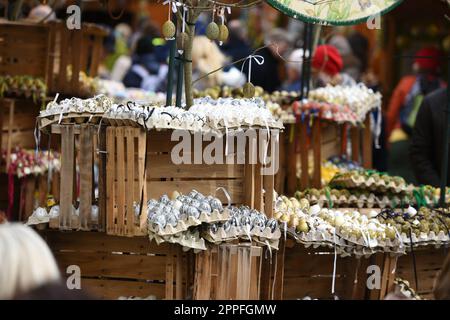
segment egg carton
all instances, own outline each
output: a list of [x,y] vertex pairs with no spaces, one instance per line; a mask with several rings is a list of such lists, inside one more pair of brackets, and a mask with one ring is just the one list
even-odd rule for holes
[[413,246],[429,245],[442,244],[446,244],[450,242],[449,234],[441,230],[437,235],[434,231],[429,232],[428,234],[423,232],[418,236],[414,233],[411,234],[411,237],[403,232],[401,236],[403,243],[408,246],[412,241]]
[[350,189],[353,188],[365,189],[378,192],[390,192],[398,194],[400,193],[411,192],[413,191],[414,187],[413,185],[397,184],[393,181],[386,183],[383,179],[376,180],[372,177],[367,178],[363,176],[356,176],[344,174],[341,176],[333,179],[330,183],[330,185],[338,187]]
[[174,226],[170,224],[166,224],[162,229],[157,223],[152,223],[148,224],[148,230],[160,236],[168,236],[176,234],[187,230],[191,227],[199,226],[203,223],[211,224],[214,223],[227,221],[230,217],[229,210],[225,208],[221,213],[218,209],[214,209],[211,213],[201,212],[199,218],[195,218],[194,216],[189,216],[183,220],[178,220],[177,224]]
[[188,230],[188,231],[178,233],[178,234],[166,236],[160,236],[156,234],[149,233],[149,239],[150,241],[154,240],[158,245],[165,242],[169,243],[178,244],[182,246],[185,251],[192,249],[196,252],[201,251],[207,250],[206,244],[204,239],[200,237],[198,232],[192,232]]
[[215,227],[210,227],[205,230],[202,235],[207,241],[214,243],[219,243],[239,239],[245,239],[251,241],[257,239],[263,242],[268,241],[278,241],[281,235],[279,228],[278,228],[273,231],[268,227],[263,228],[255,227],[252,229],[241,226],[236,226],[232,225],[228,226],[222,224]]

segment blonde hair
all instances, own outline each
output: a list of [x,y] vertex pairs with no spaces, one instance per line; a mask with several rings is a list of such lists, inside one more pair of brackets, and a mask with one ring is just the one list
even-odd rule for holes
[[[226,58],[219,49],[215,42],[211,41],[205,36],[196,36],[193,41],[192,56],[192,60],[195,68],[198,72],[199,76],[203,76],[212,71],[223,66],[226,62]],[[222,81],[222,70],[216,72],[201,80],[207,87],[211,87],[221,85]]]
[[8,223],[0,225],[0,299],[12,299],[19,294],[25,293],[40,286],[60,279],[60,274],[55,260],[49,248],[44,241],[34,230],[27,226],[17,223]]

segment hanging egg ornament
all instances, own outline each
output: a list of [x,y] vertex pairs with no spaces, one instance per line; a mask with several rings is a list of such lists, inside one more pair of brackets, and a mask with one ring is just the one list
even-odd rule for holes
[[206,35],[210,40],[214,40],[218,39],[219,35],[220,32],[219,27],[216,22],[210,22],[207,27],[206,30]]
[[176,28],[173,22],[169,20],[168,20],[163,24],[162,29],[162,33],[164,37],[166,40],[171,39],[175,36],[176,30]]
[[248,82],[244,84],[243,89],[243,93],[245,98],[250,98],[254,97],[255,92],[255,88],[253,84],[249,82]]
[[229,31],[226,25],[223,24],[219,26],[219,32],[218,39],[220,42],[224,42],[227,41],[229,35]]
[[188,34],[186,32],[182,32],[177,35],[177,48],[181,53],[185,50],[186,46],[186,45],[189,40]]

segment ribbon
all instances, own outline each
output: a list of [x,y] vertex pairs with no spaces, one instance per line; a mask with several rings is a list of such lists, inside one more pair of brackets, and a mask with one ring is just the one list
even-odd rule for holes
[[41,134],[39,129],[38,128],[38,120],[36,117],[35,129],[34,129],[35,147],[35,155],[37,159],[38,155],[40,143]]
[[243,69],[246,62],[249,61],[248,63],[249,65],[248,78],[248,82],[251,82],[251,72],[252,60],[254,60],[258,65],[262,65],[264,62],[264,57],[260,55],[249,55],[244,61],[241,68],[241,73],[243,73]]
[[413,191],[413,195],[416,201],[417,205],[418,208],[427,206],[427,202],[426,201],[424,192],[423,187],[418,187],[420,188],[415,188]]
[[171,8],[173,13],[175,13],[179,10],[176,8],[183,5],[179,2],[178,1],[166,0],[167,1],[163,2],[163,5],[169,5],[169,7],[168,20],[172,20],[170,18],[170,8]]
[[226,197],[228,202],[228,207],[227,205],[228,209],[231,205],[231,198],[229,194],[226,189],[222,187],[220,187],[216,188],[216,191],[221,190],[222,190]]
[[329,186],[326,186],[325,189],[325,195],[327,199],[329,204],[329,208],[332,209],[333,207],[333,202],[331,198],[330,190]]

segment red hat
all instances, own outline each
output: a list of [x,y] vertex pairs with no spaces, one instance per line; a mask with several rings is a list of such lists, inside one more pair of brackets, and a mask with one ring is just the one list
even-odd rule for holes
[[441,63],[439,58],[441,54],[440,50],[437,49],[433,47],[426,47],[428,48],[423,48],[416,53],[417,59],[416,57],[415,62],[419,67],[422,70],[437,71],[440,66]]
[[342,58],[338,51],[334,46],[328,45],[322,45],[317,47],[313,56],[312,63],[312,67],[319,70],[323,71],[331,76],[335,75],[341,71],[343,67],[343,63]]

